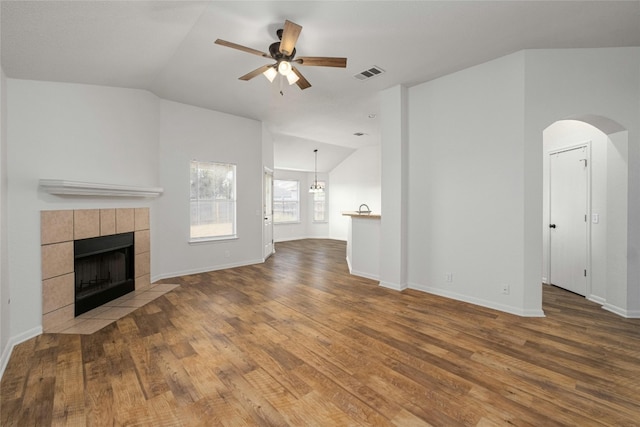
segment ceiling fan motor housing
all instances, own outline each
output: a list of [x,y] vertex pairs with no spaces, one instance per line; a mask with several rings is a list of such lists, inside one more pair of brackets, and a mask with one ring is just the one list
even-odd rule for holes
[[276,42],[271,44],[269,48],[269,52],[272,58],[276,60],[278,62],[283,61],[287,61],[291,62],[295,56],[296,52],[296,50],[294,47],[292,54],[288,56],[284,55],[280,50],[280,42]]

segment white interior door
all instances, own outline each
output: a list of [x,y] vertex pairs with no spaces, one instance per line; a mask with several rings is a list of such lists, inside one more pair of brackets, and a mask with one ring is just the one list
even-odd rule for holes
[[273,232],[273,172],[269,170],[265,170],[264,175],[264,225],[263,238],[264,248],[263,257],[265,260],[274,253]]
[[550,154],[549,172],[550,184],[550,283],[581,295],[586,296],[587,292],[587,265],[588,243],[587,239],[588,191],[588,164],[587,147],[583,146],[574,149]]

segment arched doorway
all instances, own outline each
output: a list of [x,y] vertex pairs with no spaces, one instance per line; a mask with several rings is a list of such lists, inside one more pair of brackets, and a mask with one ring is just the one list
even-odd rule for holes
[[[617,123],[606,118],[597,116],[576,116],[555,122],[543,131],[543,260],[542,283],[554,282],[553,275],[560,276],[562,259],[554,257],[554,238],[559,239],[560,234],[552,234],[557,230],[553,226],[553,163],[561,156],[566,157],[568,162],[584,159],[587,177],[583,228],[585,233],[584,246],[568,245],[571,249],[579,252],[577,258],[584,256],[584,292],[577,292],[591,300],[602,304],[605,309],[624,315],[619,307],[626,307],[627,267],[627,198],[628,176],[628,132]],[[585,154],[572,159],[567,154],[579,149]],[[571,193],[565,193],[570,199],[575,196]],[[557,174],[565,173],[556,168]],[[556,198],[556,205],[563,205]],[[585,191],[582,187],[575,192]],[[570,287],[559,285],[573,291]],[[574,265],[566,268],[578,268]]]

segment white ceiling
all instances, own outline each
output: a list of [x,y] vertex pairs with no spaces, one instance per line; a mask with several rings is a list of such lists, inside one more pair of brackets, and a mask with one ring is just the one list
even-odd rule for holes
[[[377,92],[399,84],[411,86],[523,49],[640,46],[640,1],[220,1],[1,1],[1,60],[4,73],[11,78],[81,83],[147,89],[163,98],[264,121],[275,137],[275,167],[312,171],[314,148],[318,148],[319,171],[328,171],[356,148],[379,143],[379,118],[367,117],[378,112]],[[304,27],[296,45],[297,56],[335,56],[348,58],[347,68],[298,67],[313,86],[303,91],[294,86],[284,86],[284,96],[279,95],[280,85],[259,76],[246,83],[237,77],[270,62],[263,58],[212,43],[217,37],[266,52],[286,18]],[[352,76],[376,64],[387,72],[363,83]]]

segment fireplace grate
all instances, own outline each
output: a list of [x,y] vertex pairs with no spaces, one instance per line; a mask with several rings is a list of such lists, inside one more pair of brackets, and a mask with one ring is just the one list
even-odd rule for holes
[[75,298],[75,312],[76,316],[106,303],[135,289],[134,278],[134,233],[119,234],[88,239],[76,240],[74,246]]

